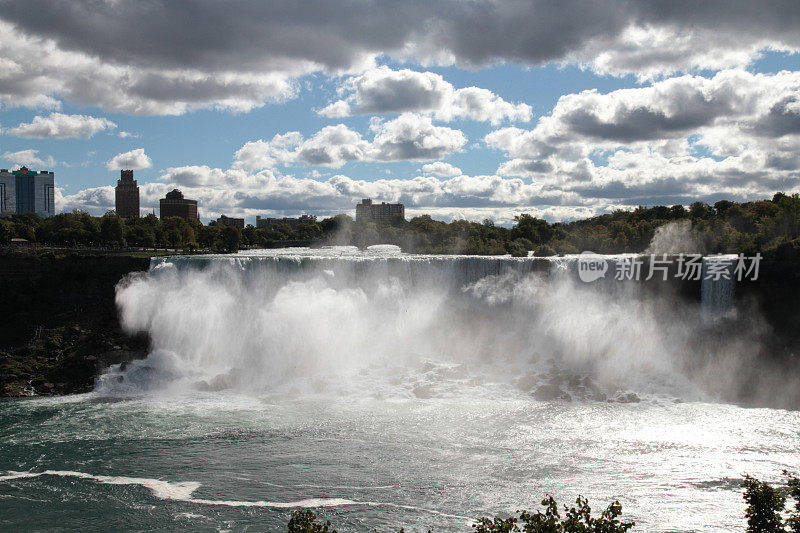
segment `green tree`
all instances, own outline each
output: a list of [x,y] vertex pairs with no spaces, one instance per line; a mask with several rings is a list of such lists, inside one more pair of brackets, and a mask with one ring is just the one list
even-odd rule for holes
[[234,226],[223,226],[220,233],[223,249],[229,253],[234,253],[238,252],[241,242],[241,234],[238,228]]
[[11,239],[14,235],[14,225],[9,221],[4,219],[0,219],[0,244],[4,245],[9,244]]
[[208,226],[204,226],[200,228],[198,240],[200,245],[204,248],[210,249],[214,249],[220,240],[220,227],[217,225],[210,225]]
[[102,242],[107,245],[120,246],[125,246],[124,233],[124,225],[119,216],[117,216],[115,212],[109,210],[102,218],[100,224],[100,237]]
[[745,488],[744,497],[747,507],[745,515],[747,519],[748,533],[766,533],[785,532],[781,515],[785,505],[785,496],[769,484],[747,475],[741,486]]
[[787,476],[788,495],[794,499],[795,503],[794,509],[786,522],[791,532],[796,533],[800,533],[800,479],[794,474],[785,470],[783,474]]
[[618,519],[622,511],[621,504],[617,501],[612,502],[598,517],[593,517],[587,499],[579,496],[576,501],[577,507],[564,507],[564,518],[560,515],[556,501],[550,495],[540,503],[545,507],[544,511],[533,513],[526,511],[519,512],[519,516],[505,519],[496,518],[492,519],[484,517],[479,519],[473,527],[477,533],[501,533],[514,532],[537,533],[624,533],[634,526],[635,522],[623,522]]
[[535,244],[540,244],[549,241],[552,235],[552,232],[549,225],[545,220],[534,217],[528,214],[522,214],[514,217],[516,225],[511,232],[511,239],[524,238]]
[[336,533],[336,530],[332,529],[330,521],[327,521],[323,524],[316,523],[316,516],[312,511],[308,510],[298,510],[293,512],[288,524],[287,533]]

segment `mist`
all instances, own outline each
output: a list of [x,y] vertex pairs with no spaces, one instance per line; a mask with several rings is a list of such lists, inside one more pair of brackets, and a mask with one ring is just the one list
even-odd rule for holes
[[689,220],[678,220],[659,226],[656,230],[646,253],[653,254],[706,253],[705,247],[700,244],[694,236],[692,232],[692,222]]
[[[116,299],[125,330],[149,333],[153,349],[147,359],[111,369],[98,383],[97,392],[108,395],[183,394],[195,391],[225,391],[296,398],[312,395],[397,399],[401,398],[531,396],[538,399],[625,401],[652,399],[675,401],[738,401],[741,390],[752,387],[756,367],[759,381],[786,379],[766,365],[756,366],[762,338],[769,330],[758,316],[740,313],[709,319],[698,302],[682,299],[674,289],[653,292],[640,283],[581,283],[572,273],[570,260],[522,259],[399,255],[396,250],[377,248],[365,253],[349,248],[248,257],[169,260],[119,283]],[[749,398],[773,404],[768,398],[748,390]]]

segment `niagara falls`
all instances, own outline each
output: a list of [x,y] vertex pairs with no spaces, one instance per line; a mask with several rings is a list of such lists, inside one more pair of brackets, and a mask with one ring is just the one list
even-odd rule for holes
[[535,533],[799,533],[800,517],[800,7],[799,1],[527,0],[0,0],[0,532]]

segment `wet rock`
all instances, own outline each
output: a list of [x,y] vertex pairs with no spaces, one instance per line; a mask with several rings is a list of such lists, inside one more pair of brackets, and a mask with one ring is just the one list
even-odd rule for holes
[[558,385],[551,383],[539,386],[532,394],[535,399],[541,401],[548,401],[558,399],[563,397],[564,393]]
[[606,401],[607,397],[606,393],[602,390],[590,376],[586,376],[583,380],[583,385],[587,391],[587,396],[594,400],[601,401]]
[[636,394],[632,392],[626,393],[621,393],[614,397],[611,401],[618,403],[638,403],[641,401],[640,397]]

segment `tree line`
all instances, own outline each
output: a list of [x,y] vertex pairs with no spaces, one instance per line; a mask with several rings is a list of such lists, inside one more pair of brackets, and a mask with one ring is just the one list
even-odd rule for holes
[[711,204],[696,202],[687,207],[681,205],[641,207],[631,210],[616,210],[611,213],[576,221],[551,223],[528,214],[517,215],[512,227],[497,226],[489,219],[479,222],[460,220],[447,223],[422,214],[407,221],[399,217],[387,222],[355,222],[350,216],[342,214],[316,221],[302,222],[291,227],[285,224],[269,229],[248,226],[241,230],[234,227],[177,218],[160,219],[154,215],[122,219],[112,211],[99,218],[80,211],[60,214],[44,219],[35,214],[12,215],[0,219],[0,244],[8,244],[12,238],[21,238],[33,243],[62,246],[86,246],[168,248],[230,252],[243,248],[265,248],[295,242],[329,245],[353,245],[364,247],[374,244],[396,244],[409,253],[504,255],[525,256],[531,251],[540,256],[573,253],[589,250],[600,253],[644,252],[659,227],[674,222],[685,221],[693,238],[705,253],[753,253],[766,250],[789,249],[795,253],[800,246],[800,196],[777,193],[770,199],[740,203],[724,200]]

